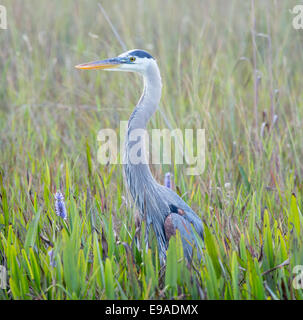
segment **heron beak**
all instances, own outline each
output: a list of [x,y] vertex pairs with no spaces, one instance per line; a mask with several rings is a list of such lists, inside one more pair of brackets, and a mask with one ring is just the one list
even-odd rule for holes
[[113,58],[97,61],[90,62],[82,64],[76,65],[75,68],[80,69],[90,70],[93,69],[109,69],[118,68],[122,63],[122,61],[117,57],[118,58]]

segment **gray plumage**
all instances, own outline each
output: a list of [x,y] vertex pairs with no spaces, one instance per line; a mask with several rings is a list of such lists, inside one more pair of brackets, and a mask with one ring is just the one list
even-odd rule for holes
[[[157,239],[160,262],[164,264],[166,260],[166,252],[170,237],[174,235],[177,229],[179,230],[182,240],[185,257],[190,261],[194,247],[198,248],[197,244],[197,240],[193,231],[193,227],[199,236],[203,239],[203,227],[202,222],[195,212],[171,189],[157,183],[152,175],[146,158],[144,150],[140,150],[141,154],[145,160],[140,163],[133,163],[131,155],[132,147],[139,142],[131,139],[132,132],[137,129],[141,129],[145,130],[149,120],[159,106],[161,96],[162,84],[158,66],[154,58],[145,51],[136,49],[124,53],[117,57],[109,59],[87,63],[75,66],[80,69],[105,69],[111,71],[122,71],[137,72],[143,76],[144,84],[144,89],[141,97],[130,117],[125,142],[125,152],[123,157],[124,175],[131,195],[140,213],[140,217],[146,221],[146,231],[145,238],[146,246],[148,246],[148,237],[151,226],[155,233]],[[200,251],[197,256],[200,257]]]
[[[195,237],[192,229],[192,225],[203,240],[203,226],[201,220],[191,208],[171,189],[157,183],[153,177],[148,164],[132,164],[129,158],[129,151],[133,146],[137,142],[129,141],[129,137],[133,129],[146,129],[147,122],[156,110],[160,101],[162,84],[159,70],[155,61],[150,65],[143,74],[144,84],[144,89],[142,95],[129,120],[127,133],[125,141],[124,168],[125,175],[128,187],[133,199],[141,214],[141,218],[146,220],[146,233],[145,237],[146,245],[148,244],[148,236],[150,227],[153,227],[158,243],[158,248],[161,262],[165,261],[168,244],[169,240],[165,232],[165,222],[168,217],[175,229],[178,229],[182,238],[184,253],[188,260],[192,254],[192,247],[197,247]],[[185,213],[181,215],[177,212],[172,212],[173,205],[176,209],[180,209]]]

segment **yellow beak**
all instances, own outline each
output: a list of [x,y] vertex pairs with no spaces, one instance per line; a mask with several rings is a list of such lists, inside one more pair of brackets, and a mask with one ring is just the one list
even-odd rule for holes
[[118,58],[114,58],[103,60],[90,62],[82,64],[76,65],[75,68],[80,69],[90,70],[95,69],[110,69],[119,67],[121,64],[121,60],[117,57]]

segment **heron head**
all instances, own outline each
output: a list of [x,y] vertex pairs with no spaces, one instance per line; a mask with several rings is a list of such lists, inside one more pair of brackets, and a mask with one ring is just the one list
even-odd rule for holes
[[147,52],[143,50],[135,49],[123,53],[116,57],[103,60],[94,61],[82,64],[75,66],[76,68],[81,69],[89,70],[94,69],[103,69],[109,71],[123,71],[143,73],[144,74],[148,67],[155,62],[155,59]]

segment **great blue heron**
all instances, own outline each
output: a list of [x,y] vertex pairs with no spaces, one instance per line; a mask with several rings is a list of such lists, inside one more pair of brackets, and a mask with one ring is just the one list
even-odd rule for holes
[[176,229],[179,230],[182,240],[184,255],[189,261],[192,257],[193,247],[197,247],[197,240],[192,226],[203,240],[203,225],[201,220],[193,210],[171,189],[157,183],[151,173],[148,163],[133,163],[130,158],[130,151],[135,142],[130,139],[132,131],[136,129],[146,129],[147,123],[158,107],[160,101],[162,86],[160,72],[155,59],[147,51],[135,49],[123,53],[117,57],[108,59],[81,64],[75,67],[79,69],[103,69],[109,71],[123,71],[136,72],[142,75],[144,80],[144,88],[143,93],[139,101],[129,119],[127,132],[125,140],[124,165],[124,173],[129,190],[136,205],[140,213],[141,219],[145,219],[146,223],[145,243],[148,247],[148,236],[151,224],[157,239],[160,261],[163,265],[166,259],[166,252],[170,237],[176,233]]

